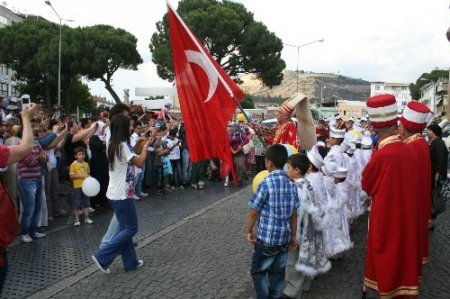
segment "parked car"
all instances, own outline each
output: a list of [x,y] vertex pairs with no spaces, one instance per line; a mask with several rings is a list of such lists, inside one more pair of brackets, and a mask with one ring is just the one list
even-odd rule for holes
[[[276,123],[277,123],[277,119],[276,118],[272,118],[272,119],[263,120],[261,123],[262,126],[267,126],[265,127],[271,128],[275,127]],[[295,118],[291,118],[291,119],[296,125],[297,127],[297,119]]]

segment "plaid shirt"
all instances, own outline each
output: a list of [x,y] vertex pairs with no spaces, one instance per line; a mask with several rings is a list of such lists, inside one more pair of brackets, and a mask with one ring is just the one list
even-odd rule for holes
[[259,225],[257,234],[257,238],[270,245],[283,245],[289,242],[291,233],[290,224],[290,219],[292,215],[300,206],[297,188],[289,179],[285,171],[279,170],[275,170],[268,175],[259,185],[256,192],[250,199],[248,204],[249,208],[256,209],[259,213]]

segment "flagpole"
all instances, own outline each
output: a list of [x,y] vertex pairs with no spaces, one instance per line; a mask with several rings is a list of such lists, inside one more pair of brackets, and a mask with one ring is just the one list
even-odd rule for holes
[[[237,105],[237,106],[243,114],[247,121],[250,126],[254,129],[256,134],[266,150],[267,148],[267,144],[257,132],[251,124],[250,120],[244,111],[243,107],[242,107],[231,89],[221,75],[216,68],[217,67],[213,67],[213,68],[222,84],[223,84],[230,96],[234,101]],[[170,1],[166,0],[167,5],[172,11],[178,20],[190,37],[200,52],[207,57],[208,57],[203,48],[199,43],[197,39],[192,33],[183,20],[169,2]]]

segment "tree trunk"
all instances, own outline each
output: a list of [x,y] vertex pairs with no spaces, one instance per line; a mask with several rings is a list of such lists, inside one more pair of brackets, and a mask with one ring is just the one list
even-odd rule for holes
[[105,87],[109,93],[110,93],[114,100],[117,104],[121,103],[121,101],[119,97],[114,90],[111,85],[109,80],[107,80],[103,78],[100,79],[105,83]]

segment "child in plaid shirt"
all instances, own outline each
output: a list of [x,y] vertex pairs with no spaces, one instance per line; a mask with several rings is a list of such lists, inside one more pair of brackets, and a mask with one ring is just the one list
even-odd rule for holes
[[[257,298],[278,298],[282,296],[286,265],[288,256],[288,249],[293,250],[297,247],[296,237],[297,225],[297,210],[300,206],[297,188],[289,179],[286,172],[282,170],[289,156],[286,149],[282,144],[274,144],[267,149],[265,159],[265,165],[270,174],[261,182],[256,191],[249,201],[249,208],[247,216],[245,231],[247,240],[254,246],[251,269],[251,273],[257,295]],[[256,235],[251,231],[258,220],[258,227]]]

